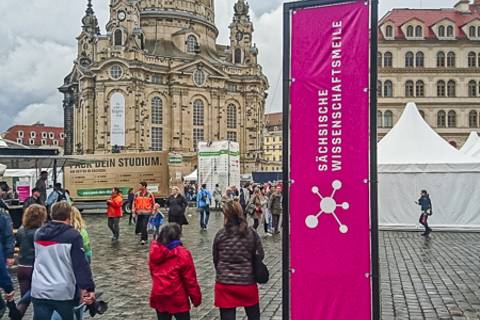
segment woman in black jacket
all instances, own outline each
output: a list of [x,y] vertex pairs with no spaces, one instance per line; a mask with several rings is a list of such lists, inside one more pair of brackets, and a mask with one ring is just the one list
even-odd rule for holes
[[180,192],[179,187],[173,187],[172,190],[173,191],[172,195],[168,198],[167,202],[168,212],[168,223],[176,223],[180,225],[180,226],[188,224],[185,214],[185,212],[188,206],[188,203],[186,199]]

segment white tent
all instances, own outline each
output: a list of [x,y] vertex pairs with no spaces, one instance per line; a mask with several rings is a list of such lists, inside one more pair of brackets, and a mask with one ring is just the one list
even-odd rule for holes
[[418,227],[418,220],[420,213],[420,207],[414,203],[419,197],[420,191],[424,189],[428,190],[431,196],[434,215],[429,219],[432,227],[438,229],[461,230],[480,230],[480,161],[461,153],[442,138],[424,121],[414,103],[409,103],[395,127],[388,133],[378,145],[379,173],[379,221],[382,228],[414,229]]
[[190,174],[184,177],[184,181],[191,182],[196,182],[198,179],[198,171],[196,170],[194,171]]
[[8,167],[2,164],[0,164],[0,178],[2,177],[4,173],[7,168]]
[[471,132],[467,140],[460,150],[463,153],[467,155],[471,155],[470,152],[473,149],[478,145],[480,145],[480,137],[479,137],[477,132]]

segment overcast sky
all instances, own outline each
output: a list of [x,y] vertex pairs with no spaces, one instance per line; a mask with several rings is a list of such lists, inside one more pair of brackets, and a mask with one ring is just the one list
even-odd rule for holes
[[[0,24],[0,132],[4,131],[13,124],[29,124],[39,121],[47,124],[63,126],[62,97],[57,90],[72,67],[72,62],[76,55],[76,38],[80,32],[81,21],[86,5],[87,0],[0,0],[0,10],[2,17]],[[254,40],[259,48],[259,59],[270,82],[270,95],[267,105],[267,111],[279,111],[281,107],[281,85],[282,7],[283,0],[250,0],[255,30]],[[381,0],[380,15],[395,7],[413,7],[417,8],[452,7],[456,0]],[[228,25],[232,18],[234,0],[216,0],[216,23],[220,32],[219,43],[228,43]],[[103,31],[108,18],[108,0],[92,0]]]

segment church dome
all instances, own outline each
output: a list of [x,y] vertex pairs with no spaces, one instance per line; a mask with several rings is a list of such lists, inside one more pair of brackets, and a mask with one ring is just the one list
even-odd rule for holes
[[178,15],[189,16],[193,18],[199,19],[214,25],[215,21],[214,4],[214,0],[174,0],[176,1],[168,0],[144,0],[140,2],[140,6],[143,13],[153,14],[169,13],[172,15]]

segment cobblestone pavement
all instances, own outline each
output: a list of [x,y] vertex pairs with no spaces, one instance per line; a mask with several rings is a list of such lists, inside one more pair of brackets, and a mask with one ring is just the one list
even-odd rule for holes
[[[425,319],[480,320],[480,234],[458,233],[433,233],[430,239],[425,239],[417,233],[397,232],[382,232],[380,238],[382,305],[382,320],[418,320]],[[148,305],[148,298],[150,290],[150,277],[147,263],[148,247],[139,245],[137,239],[133,234],[133,226],[128,226],[128,220],[124,219],[121,224],[121,241],[117,244],[112,244],[105,217],[101,216],[87,216],[87,222],[93,245],[93,268],[98,290],[104,292],[104,298],[111,304],[108,313],[95,319],[129,319],[134,320],[155,319],[155,315]],[[185,245],[192,251],[203,295],[203,302],[200,308],[192,310],[192,320],[218,320],[218,312],[213,306],[214,273],[211,256],[211,244],[216,231],[223,222],[222,216],[212,213],[208,232],[201,233],[198,229],[196,216],[189,218],[191,224],[185,227],[183,240]],[[261,298],[262,320],[281,320],[281,237],[262,237],[266,253],[266,262],[271,272],[271,281],[260,288]]]

